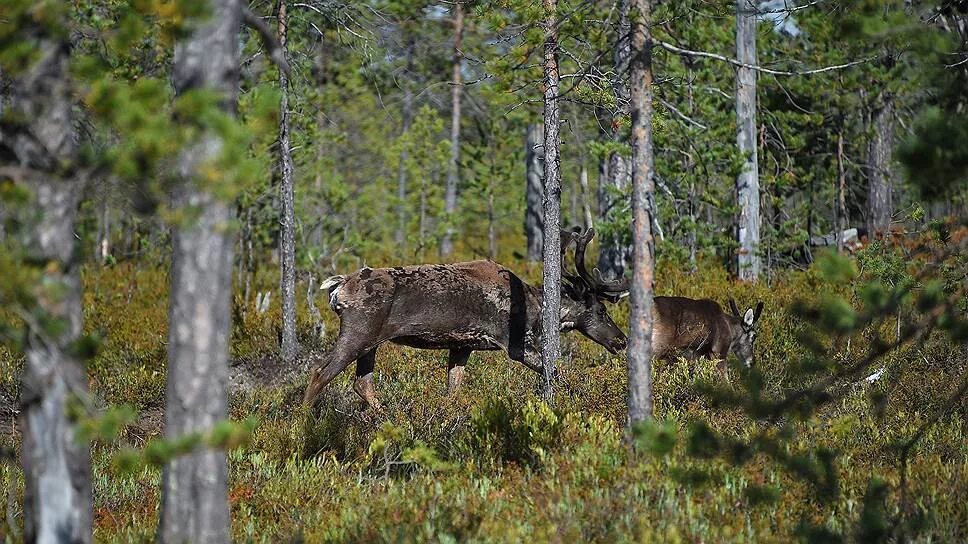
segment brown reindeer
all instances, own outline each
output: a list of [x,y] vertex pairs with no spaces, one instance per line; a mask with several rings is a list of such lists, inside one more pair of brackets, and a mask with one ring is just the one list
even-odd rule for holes
[[[474,350],[502,350],[535,372],[542,373],[540,353],[542,290],[526,283],[511,271],[494,262],[482,260],[462,263],[382,268],[365,268],[346,276],[334,276],[321,283],[321,289],[328,292],[331,307],[340,316],[340,332],[327,361],[311,375],[304,397],[304,403],[312,405],[321,390],[351,363],[356,360],[355,392],[372,408],[380,409],[372,381],[377,346],[387,342],[423,349],[449,349],[448,392],[452,393],[459,388],[469,356]],[[563,277],[561,305],[561,331],[577,330],[614,354],[626,348],[626,337],[607,313],[603,301],[615,302],[628,291],[627,282],[603,282],[599,273],[594,277],[588,274],[583,263],[585,247],[595,233],[591,228],[584,232],[562,232],[562,253],[575,241],[577,274]]]
[[750,308],[741,316],[733,299],[729,300],[731,315],[724,312],[718,303],[708,299],[698,300],[682,297],[659,296],[654,299],[652,344],[654,357],[667,359],[679,354],[692,358],[704,356],[725,360],[730,353],[735,354],[743,364],[749,367],[753,364],[753,347],[756,333],[755,327],[763,308],[763,303],[759,302],[754,309]]

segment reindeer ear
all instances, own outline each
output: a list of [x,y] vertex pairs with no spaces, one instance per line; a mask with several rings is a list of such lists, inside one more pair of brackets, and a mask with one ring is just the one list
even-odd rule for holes
[[737,306],[735,302],[731,297],[728,301],[728,303],[730,310],[735,317],[740,317],[740,314]]
[[748,328],[752,326],[755,320],[754,311],[751,307],[746,312],[743,317],[743,322],[744,326]]
[[762,312],[764,305],[764,304],[761,300],[756,306],[754,311],[753,320],[754,323],[758,321]]

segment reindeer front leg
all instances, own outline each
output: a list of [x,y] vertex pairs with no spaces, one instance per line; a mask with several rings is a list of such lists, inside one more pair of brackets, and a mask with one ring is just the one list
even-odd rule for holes
[[383,408],[377,397],[373,381],[373,372],[375,365],[375,357],[376,349],[374,348],[362,355],[356,362],[356,378],[353,385],[354,390],[366,403],[369,407],[378,412],[383,412]]

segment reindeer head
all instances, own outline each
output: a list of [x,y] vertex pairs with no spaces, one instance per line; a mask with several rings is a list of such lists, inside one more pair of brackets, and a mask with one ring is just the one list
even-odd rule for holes
[[753,354],[753,347],[756,333],[755,326],[761,314],[764,304],[760,301],[754,309],[750,308],[741,316],[734,300],[730,299],[729,304],[733,319],[731,320],[732,328],[732,340],[728,351],[736,354],[739,359],[747,368],[751,367],[754,361]]
[[575,242],[575,262],[577,275],[563,274],[561,310],[561,327],[563,331],[576,330],[605,348],[614,354],[626,348],[627,341],[626,336],[610,317],[603,302],[617,302],[629,293],[628,280],[604,281],[596,268],[594,276],[590,275],[585,268],[584,259],[585,248],[594,235],[594,230],[590,227],[584,231],[562,231],[562,252],[563,256],[571,242]]

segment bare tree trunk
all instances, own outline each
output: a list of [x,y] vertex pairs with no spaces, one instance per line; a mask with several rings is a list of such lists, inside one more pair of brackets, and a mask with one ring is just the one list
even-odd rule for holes
[[489,259],[494,260],[497,258],[497,250],[496,213],[495,206],[493,181],[488,193],[488,255]]
[[[217,133],[209,131],[201,135],[182,152],[176,169],[181,181],[174,191],[174,205],[179,208],[190,206],[197,212],[191,223],[178,225],[173,229],[168,351],[169,362],[166,397],[165,437],[171,439],[207,432],[227,417],[227,354],[230,326],[232,243],[228,227],[232,219],[229,205],[199,183],[199,168],[217,157],[224,145]],[[163,469],[159,541],[170,543],[195,542],[220,543],[229,541],[229,513],[227,497],[227,465],[225,452],[199,444],[191,453],[170,460]],[[223,107],[230,114],[236,111],[240,57],[238,36],[241,17],[241,0],[210,0],[212,16],[194,28],[191,34],[175,47],[173,82],[177,96],[200,88],[220,93]]]
[[586,159],[583,157],[581,162],[579,178],[580,188],[580,196],[584,226],[585,228],[592,227],[594,223],[588,198],[590,193],[588,179],[588,172]]
[[[740,215],[737,228],[738,255],[737,262],[738,278],[747,281],[756,281],[760,273],[761,263],[759,254],[760,230],[759,187],[756,130],[756,93],[756,70],[740,66],[737,70],[736,90],[737,146],[745,161],[742,170],[736,179],[736,189]],[[757,65],[756,40],[756,3],[752,0],[737,0],[736,29],[737,60],[749,65]]]
[[[280,260],[281,265],[280,284],[280,291],[282,307],[282,322],[280,355],[283,362],[290,363],[295,360],[298,349],[296,334],[296,319],[294,213],[294,168],[290,146],[288,100],[289,79],[284,70],[279,69],[280,102],[279,146],[281,169],[281,182],[280,187],[281,215]],[[288,57],[287,42],[288,25],[286,0],[280,0],[278,11],[278,33],[284,54]]]
[[835,212],[835,227],[838,253],[842,253],[844,249],[843,233],[846,229],[846,225],[848,220],[845,200],[846,180],[844,162],[844,150],[843,127],[842,125],[838,128],[837,141],[837,164],[838,168],[837,201],[834,206]]
[[102,265],[106,263],[110,253],[110,210],[107,198],[105,194],[101,202],[101,207],[98,219],[97,239],[95,246],[95,257],[98,263]]
[[[404,139],[404,144],[401,148],[397,173],[398,223],[395,239],[400,248],[406,248],[407,212],[407,176],[406,165],[408,158],[408,150],[407,143]],[[409,74],[413,68],[413,49],[415,45],[412,38],[407,43],[406,59],[407,57],[406,68],[407,77],[402,78],[403,85],[402,122],[401,138],[405,138],[409,131],[412,119],[413,94],[409,80]]]
[[628,411],[630,426],[652,418],[653,407],[651,377],[653,313],[654,253],[652,227],[654,180],[654,164],[652,146],[652,79],[650,18],[651,6],[650,0],[634,0],[637,14],[632,31],[631,81],[633,218],[633,271],[630,303],[631,307],[628,353],[629,395]]
[[[16,77],[12,77],[5,106],[20,123],[0,126],[0,145],[4,166],[25,169],[22,182],[33,197],[29,222],[25,226],[24,247],[31,261],[44,264],[40,283],[28,287],[36,299],[38,314],[28,321],[19,415],[23,438],[20,455],[24,476],[24,542],[89,543],[92,539],[92,510],[89,443],[78,441],[76,423],[67,406],[73,402],[88,403],[85,365],[69,349],[82,332],[81,286],[75,255],[74,225],[83,183],[64,170],[73,166],[78,147],[74,125],[67,36],[42,25],[21,31],[21,35],[36,54],[36,60]],[[64,19],[52,23],[65,25]]]
[[448,257],[453,251],[454,222],[457,205],[457,188],[459,181],[460,138],[462,78],[461,74],[462,48],[462,42],[464,27],[464,19],[463,4],[462,0],[455,0],[454,5],[454,30],[455,34],[452,73],[451,148],[445,192],[445,212],[447,223],[446,229],[441,242],[441,254]]
[[893,211],[891,162],[894,139],[894,122],[893,99],[887,92],[881,92],[871,118],[873,133],[868,148],[868,233],[872,237],[889,233]]
[[560,338],[561,240],[560,236],[561,214],[560,159],[559,155],[560,137],[559,79],[557,29],[557,0],[544,0],[545,22],[544,65],[545,88],[544,97],[544,183],[543,213],[544,217],[543,242],[543,264],[542,342],[541,355],[544,378],[544,396],[549,402],[553,400],[557,361],[560,357]]
[[[621,217],[627,202],[623,196],[628,190],[631,180],[631,175],[628,158],[614,151],[608,157],[603,179],[604,183],[600,183],[599,198],[600,220],[605,223],[617,223],[617,217]],[[631,27],[629,16],[630,0],[617,0],[619,18],[616,30],[617,40],[613,59],[615,78],[612,83],[612,89],[619,111],[624,110],[624,104],[630,100],[628,87],[623,80],[629,67],[631,51],[630,31]],[[612,229],[603,233],[600,243],[598,267],[606,277],[622,277],[632,255],[632,248],[622,240],[621,230]],[[618,121],[619,114],[615,114],[610,121],[611,139],[616,142],[623,141]]]
[[529,125],[527,133],[525,154],[526,162],[526,210],[524,228],[527,240],[527,257],[529,261],[536,262],[541,259],[543,247],[544,212],[542,206],[544,194],[543,178],[544,146],[543,137],[544,130],[541,124]]

